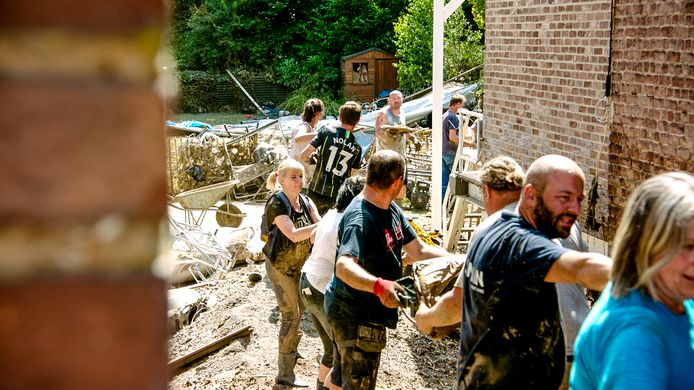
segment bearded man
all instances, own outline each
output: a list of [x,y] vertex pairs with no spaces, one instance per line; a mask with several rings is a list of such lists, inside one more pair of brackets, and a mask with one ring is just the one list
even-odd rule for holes
[[458,364],[458,389],[483,389],[506,388],[541,389],[558,388],[564,372],[565,350],[554,283],[577,283],[595,290],[602,290],[608,280],[612,261],[601,254],[578,252],[559,246],[551,239],[568,237],[580,212],[585,180],[585,175],[575,162],[563,156],[549,155],[538,159],[529,167],[523,186],[517,214],[505,210],[493,224],[475,233],[463,272],[461,342]]

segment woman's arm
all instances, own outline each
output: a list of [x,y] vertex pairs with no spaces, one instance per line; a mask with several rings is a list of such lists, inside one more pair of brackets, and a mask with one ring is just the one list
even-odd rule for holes
[[305,240],[310,238],[311,233],[317,224],[315,223],[306,227],[296,228],[294,224],[288,215],[282,215],[275,216],[274,223],[283,234],[291,241],[295,243]]

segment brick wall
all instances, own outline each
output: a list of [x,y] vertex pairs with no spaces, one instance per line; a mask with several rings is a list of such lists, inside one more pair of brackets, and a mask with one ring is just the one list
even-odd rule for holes
[[674,170],[694,171],[694,0],[651,2],[636,0],[616,0],[613,42],[613,86],[614,118],[611,128],[609,155],[610,162],[609,191],[610,195],[609,214],[611,222],[608,235],[613,236],[627,198],[639,182],[660,172]]
[[166,186],[162,98],[152,89],[158,74],[155,63],[166,18],[163,0],[121,0],[110,2],[37,0],[32,2],[10,1],[0,2],[0,116],[5,121],[0,149],[0,310],[0,387],[11,389],[166,389],[166,283],[151,273],[152,262],[157,254],[160,222],[164,216]]
[[601,238],[606,222],[608,199],[608,172],[607,127],[595,117],[604,115],[604,105],[600,103],[605,93],[605,80],[608,69],[610,26],[610,0],[528,0],[514,1],[488,0],[486,14],[485,85],[484,111],[485,115],[485,130],[483,146],[483,160],[503,153],[515,158],[526,168],[535,159],[546,154],[561,154],[573,159],[584,169],[587,178],[586,193],[596,177],[597,196],[584,203],[583,219],[585,231]]

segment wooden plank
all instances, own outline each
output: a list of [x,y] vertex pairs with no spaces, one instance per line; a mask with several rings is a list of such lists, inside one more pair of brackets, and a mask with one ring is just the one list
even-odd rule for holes
[[444,238],[444,248],[450,253],[456,253],[456,247],[462,226],[464,221],[468,206],[464,196],[457,195],[455,198],[454,208],[451,217],[448,230]]
[[173,377],[180,369],[196,360],[220,349],[231,341],[238,338],[249,336],[252,332],[253,328],[249,326],[245,326],[247,327],[241,328],[194,351],[168,363],[168,367]]

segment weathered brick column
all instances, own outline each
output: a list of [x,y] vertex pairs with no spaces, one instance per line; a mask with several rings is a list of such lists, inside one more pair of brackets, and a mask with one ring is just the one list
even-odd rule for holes
[[[597,118],[604,117],[605,82],[609,63],[611,0],[533,0],[521,1],[487,0],[486,4],[484,130],[483,159],[487,160],[499,154],[511,156],[526,168],[537,158],[546,154],[560,154],[575,160],[586,174],[586,194],[595,181],[596,196],[587,196],[581,219],[583,232],[597,239],[603,239],[607,220],[608,146],[609,128]],[[603,246],[591,239],[591,246],[599,252]]]
[[0,379],[0,388],[18,389],[166,389],[166,283],[152,274],[151,265],[157,253],[160,222],[165,214],[165,159],[162,127],[163,104],[153,87],[157,74],[154,64],[166,20],[164,0],[124,0],[101,2],[77,0],[0,1],[0,117],[3,121],[0,143]]
[[609,155],[610,163],[609,190],[610,194],[609,215],[610,220],[609,237],[614,236],[628,198],[639,183],[648,178],[662,172],[676,170],[694,173],[694,2],[690,0],[681,0],[662,2],[646,2],[634,0],[620,0],[615,3],[615,20],[613,39],[613,86],[614,120],[611,126]]

